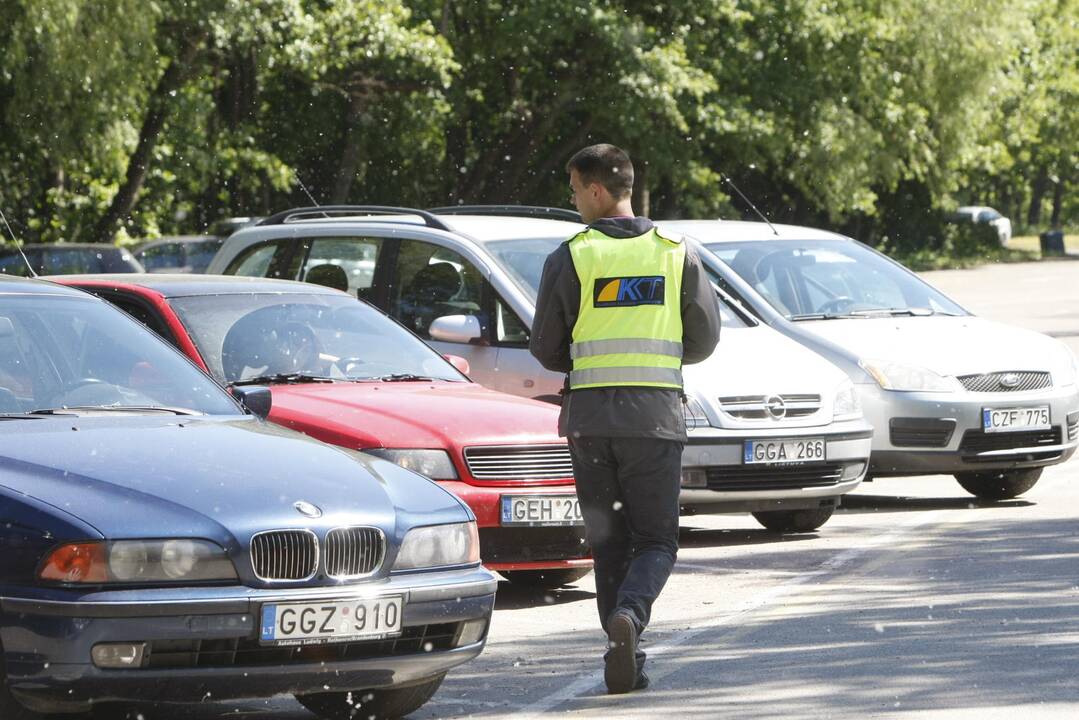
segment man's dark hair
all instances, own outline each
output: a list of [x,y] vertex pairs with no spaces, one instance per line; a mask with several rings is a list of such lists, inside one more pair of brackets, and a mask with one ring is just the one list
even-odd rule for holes
[[605,187],[612,197],[618,200],[628,197],[632,191],[634,176],[633,165],[627,153],[612,144],[596,144],[580,150],[567,162],[566,171],[576,170],[584,184],[598,183]]

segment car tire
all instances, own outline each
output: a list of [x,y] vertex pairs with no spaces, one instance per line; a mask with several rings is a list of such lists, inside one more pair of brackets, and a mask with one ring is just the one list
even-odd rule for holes
[[325,720],[352,720],[360,718],[367,720],[391,720],[404,717],[418,709],[431,699],[445,678],[445,673],[430,679],[410,686],[379,689],[344,691],[299,695],[295,696],[297,701],[314,714]]
[[956,480],[965,490],[979,498],[987,500],[1003,500],[1015,498],[1031,489],[1038,482],[1044,468],[1030,468],[1015,470],[974,472],[956,474]]
[[823,506],[823,507],[795,510],[771,511],[752,512],[753,517],[763,526],[770,531],[782,533],[805,533],[817,530],[831,517],[835,510],[834,506]]
[[551,589],[571,584],[589,574],[592,568],[568,568],[564,569],[530,570],[500,571],[501,575],[514,585],[544,589]]

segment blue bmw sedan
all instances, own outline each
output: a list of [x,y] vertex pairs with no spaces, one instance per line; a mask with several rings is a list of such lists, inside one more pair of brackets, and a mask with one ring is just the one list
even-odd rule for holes
[[496,579],[479,565],[477,526],[468,508],[439,486],[388,461],[333,447],[261,421],[269,409],[267,391],[244,389],[235,400],[180,354],[127,315],[80,291],[33,280],[0,279],[0,719],[34,720],[55,713],[79,713],[108,702],[220,700],[290,693],[321,718],[398,717],[417,709],[433,695],[448,670],[482,652],[493,605]]

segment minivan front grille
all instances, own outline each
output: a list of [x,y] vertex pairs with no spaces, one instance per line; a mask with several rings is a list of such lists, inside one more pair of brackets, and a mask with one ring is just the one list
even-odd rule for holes
[[718,398],[722,411],[733,417],[748,420],[761,420],[805,417],[816,413],[821,407],[821,395],[811,394],[788,394],[768,396],[759,395],[747,396],[727,396]]
[[268,581],[291,580],[304,580],[313,577],[318,565],[318,545],[316,537],[312,531],[301,530],[278,530],[262,532],[253,536],[251,540],[251,559],[254,572],[259,579]]
[[327,575],[336,579],[344,579],[360,577],[374,573],[381,565],[384,557],[386,544],[384,534],[380,529],[371,527],[345,527],[331,530],[327,535],[325,543],[325,555],[324,564]]
[[998,372],[983,374],[959,376],[958,379],[965,389],[972,392],[1017,392],[1044,389],[1052,386],[1050,372],[1022,371],[1014,372]]
[[978,453],[999,450],[1007,450],[1031,448],[1035,449],[1044,446],[1055,446],[1061,444],[1061,430],[1058,426],[1047,430],[1024,431],[1007,433],[985,433],[979,430],[970,430],[965,433],[959,448],[961,453]]
[[573,478],[573,469],[568,445],[532,445],[520,446],[468,447],[464,452],[466,463],[472,476],[480,480],[531,480]]
[[842,463],[810,463],[785,466],[717,466],[705,468],[708,489],[722,491],[747,491],[789,490],[837,486],[842,480],[844,467]]

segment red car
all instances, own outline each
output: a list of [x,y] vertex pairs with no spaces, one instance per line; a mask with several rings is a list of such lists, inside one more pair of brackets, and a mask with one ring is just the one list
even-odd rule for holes
[[[467,379],[467,361],[451,356],[443,357],[403,327],[373,307],[342,292],[308,283],[238,277],[134,274],[53,277],[52,281],[89,291],[128,312],[183,351],[222,385],[269,385],[273,391],[270,420],[332,444],[380,456],[438,481],[465,501],[478,518],[483,564],[515,582],[551,588],[586,576],[591,567],[566,441],[556,435],[557,409],[552,405],[486,389]],[[144,368],[139,383],[155,383],[153,368]]]

